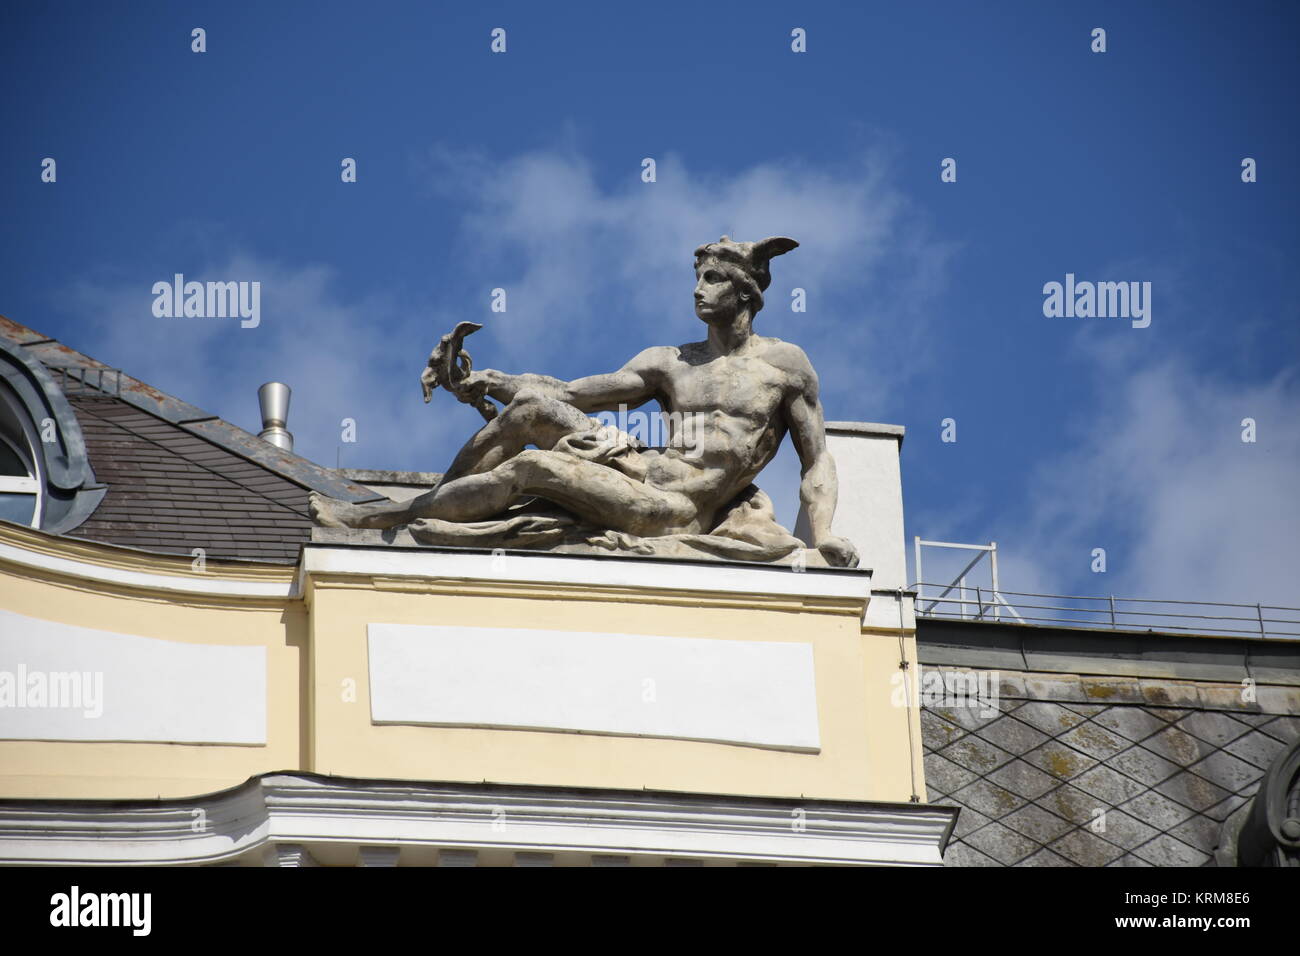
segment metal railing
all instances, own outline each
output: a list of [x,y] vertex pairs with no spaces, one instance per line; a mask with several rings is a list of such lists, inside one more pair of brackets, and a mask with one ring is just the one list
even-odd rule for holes
[[917,592],[916,613],[919,617],[984,621],[1001,620],[1029,624],[1147,632],[1182,633],[1260,638],[1300,638],[1300,608],[1267,605],[1042,594],[989,589],[981,586],[968,586],[960,579],[949,584],[918,582],[911,587]]
[[[918,580],[922,578],[923,547],[928,547],[971,552],[976,552],[974,556],[939,595],[943,597],[955,589],[960,589],[964,593],[968,586],[967,576],[981,561],[986,555],[989,559],[989,565],[991,584],[990,592],[994,597],[991,615],[994,620],[1001,620],[1001,612],[1004,607],[1016,616],[1014,608],[995,598],[999,593],[997,547],[996,542],[991,542],[987,545],[979,545],[925,540],[915,536],[914,567]],[[924,597],[923,590],[926,585],[923,581],[916,585],[918,606]]]

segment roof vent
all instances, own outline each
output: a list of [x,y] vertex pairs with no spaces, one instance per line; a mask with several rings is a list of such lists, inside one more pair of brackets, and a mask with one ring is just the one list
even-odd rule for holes
[[293,449],[293,435],[285,429],[291,394],[290,386],[277,382],[269,382],[259,387],[258,395],[263,427],[258,437],[290,453]]

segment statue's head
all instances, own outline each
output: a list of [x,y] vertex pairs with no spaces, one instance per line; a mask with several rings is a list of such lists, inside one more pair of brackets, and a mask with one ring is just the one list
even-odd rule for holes
[[798,244],[795,240],[784,237],[772,237],[755,242],[734,242],[724,235],[719,242],[702,245],[695,250],[697,282],[694,292],[697,316],[707,323],[728,323],[740,312],[747,311],[751,318],[764,306],[762,294],[771,283],[769,263],[772,258],[796,248]]

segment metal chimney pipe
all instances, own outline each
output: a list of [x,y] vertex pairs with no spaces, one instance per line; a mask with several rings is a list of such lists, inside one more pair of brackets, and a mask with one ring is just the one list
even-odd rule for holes
[[260,438],[284,450],[293,452],[293,435],[286,430],[286,426],[291,394],[290,387],[284,383],[268,382],[259,387],[258,395],[263,427]]

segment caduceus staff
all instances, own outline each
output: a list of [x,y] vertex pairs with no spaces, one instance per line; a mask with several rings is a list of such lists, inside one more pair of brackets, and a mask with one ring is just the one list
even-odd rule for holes
[[465,337],[482,328],[481,324],[464,321],[457,324],[453,331],[443,336],[431,354],[426,367],[421,374],[421,384],[425,403],[429,403],[434,389],[440,386],[450,392],[461,402],[472,405],[489,423],[498,415],[498,409],[486,396],[487,383],[483,381],[471,385],[466,382],[473,367],[470,354],[462,348]]

